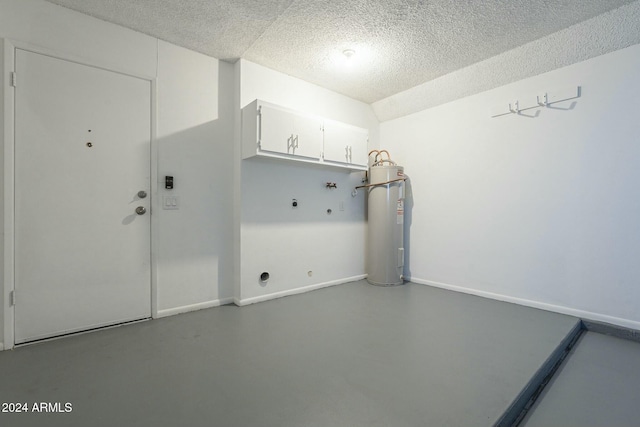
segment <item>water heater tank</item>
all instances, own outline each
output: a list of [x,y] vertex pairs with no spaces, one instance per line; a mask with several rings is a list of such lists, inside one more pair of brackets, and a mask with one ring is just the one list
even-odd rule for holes
[[388,286],[399,285],[403,283],[402,277],[404,262],[403,233],[404,223],[404,167],[395,165],[377,165],[370,168],[368,192],[368,230],[367,253],[367,279],[369,283],[381,286]]

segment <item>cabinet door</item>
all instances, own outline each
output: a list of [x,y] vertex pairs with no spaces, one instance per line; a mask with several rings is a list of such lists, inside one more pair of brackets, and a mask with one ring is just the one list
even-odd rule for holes
[[352,144],[350,147],[350,163],[354,165],[364,166],[368,166],[368,133],[364,131],[356,136],[358,137],[354,137]]
[[316,118],[296,115],[293,118],[294,142],[294,154],[297,156],[301,156],[315,159],[319,159],[322,155],[323,143],[322,121]]
[[259,146],[262,151],[268,151],[285,154],[293,154],[293,115],[289,112],[268,106],[262,105],[260,108],[260,113]]
[[335,122],[326,121],[324,129],[324,161],[337,162],[357,165],[366,166],[368,162],[367,150],[368,146],[368,133],[366,129],[359,128]]

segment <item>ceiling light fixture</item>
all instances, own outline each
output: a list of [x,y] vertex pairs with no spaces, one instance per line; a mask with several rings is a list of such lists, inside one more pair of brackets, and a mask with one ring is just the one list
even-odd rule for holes
[[351,49],[346,49],[344,51],[343,49],[343,54],[349,61],[355,54],[355,50]]
[[354,56],[355,54],[355,50],[353,49],[346,49],[342,51],[342,53],[343,57],[341,62],[345,68],[349,69],[353,68],[355,60]]
[[346,44],[341,47],[333,48],[327,56],[333,69],[337,72],[355,72],[371,63],[372,50],[369,46],[362,44],[353,45]]

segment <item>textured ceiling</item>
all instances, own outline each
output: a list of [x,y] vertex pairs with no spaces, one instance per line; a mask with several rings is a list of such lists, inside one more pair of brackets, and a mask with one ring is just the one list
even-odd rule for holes
[[[316,84],[365,102],[372,103],[558,31],[634,1],[632,0],[253,0],[46,0],[224,60],[243,58]],[[350,65],[345,64],[344,49],[356,50]]]

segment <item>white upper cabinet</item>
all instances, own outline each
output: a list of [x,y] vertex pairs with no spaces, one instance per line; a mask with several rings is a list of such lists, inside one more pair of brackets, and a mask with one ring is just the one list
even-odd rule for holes
[[266,106],[261,106],[258,115],[257,127],[258,126],[257,140],[260,150],[276,153],[287,154],[293,154],[294,145],[293,136],[293,119],[290,113],[283,110]]
[[324,161],[341,163],[358,166],[368,166],[368,130],[334,121],[325,120],[324,125]]
[[368,145],[368,130],[310,115],[304,114],[262,101],[256,100],[242,109],[242,155],[244,159],[256,156],[284,159],[315,164],[359,170],[366,170],[368,163],[367,149]]

